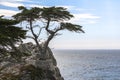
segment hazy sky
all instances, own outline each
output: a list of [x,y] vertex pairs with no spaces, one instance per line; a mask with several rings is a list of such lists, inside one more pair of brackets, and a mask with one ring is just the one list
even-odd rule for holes
[[66,31],[60,32],[64,34],[62,35],[57,37],[52,41],[50,46],[53,48],[66,49],[120,49],[120,11],[120,0],[0,0],[0,15],[3,15],[10,16],[18,12],[17,10],[17,6],[21,6],[22,5],[27,7],[31,7],[38,6],[36,7],[49,6],[62,6],[68,8],[68,9],[75,17],[69,22],[71,22],[82,25],[84,30],[87,33],[83,34],[73,33]]

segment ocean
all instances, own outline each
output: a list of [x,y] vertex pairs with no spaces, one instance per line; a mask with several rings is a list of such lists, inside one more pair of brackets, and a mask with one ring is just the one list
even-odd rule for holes
[[54,55],[57,61],[59,69],[60,69],[61,74],[64,78],[66,80],[120,80],[120,50],[53,50]]

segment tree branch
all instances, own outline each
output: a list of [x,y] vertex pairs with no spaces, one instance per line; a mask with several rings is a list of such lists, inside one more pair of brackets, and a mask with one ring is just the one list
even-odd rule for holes
[[60,27],[58,28],[54,31],[51,31],[51,32],[48,38],[45,43],[44,50],[44,52],[45,54],[48,47],[49,43],[53,38],[55,35],[56,37],[56,33],[64,28]]
[[44,28],[46,27],[41,27],[37,36],[37,39],[39,37],[43,28]]
[[39,49],[39,52],[42,53],[42,48],[39,43],[37,39],[38,39],[37,35],[34,33],[32,25],[32,20],[30,20],[30,29],[34,37],[34,39]]
[[50,20],[51,19],[48,19],[46,29],[45,27],[46,31],[50,34],[51,34],[55,33],[51,30],[49,30]]
[[49,43],[55,35],[55,33],[51,33],[53,34],[50,34],[44,45],[44,52],[46,55],[46,51],[48,47]]

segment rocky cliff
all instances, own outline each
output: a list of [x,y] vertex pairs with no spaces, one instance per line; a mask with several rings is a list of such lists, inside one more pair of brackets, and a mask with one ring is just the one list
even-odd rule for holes
[[16,61],[9,58],[6,59],[8,60],[4,60],[0,62],[0,80],[64,80],[60,73],[58,66],[57,68],[57,63],[51,50],[48,47],[47,52],[46,59],[43,59],[42,57],[43,55],[39,53],[39,51],[36,46],[31,43],[27,43],[22,45],[21,46],[20,44],[19,49],[24,52],[29,53],[29,56],[25,57],[23,57],[21,62],[16,62]]

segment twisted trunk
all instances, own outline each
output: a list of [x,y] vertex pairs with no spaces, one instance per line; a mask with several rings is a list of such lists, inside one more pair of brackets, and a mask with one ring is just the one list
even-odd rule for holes
[[34,33],[32,25],[32,20],[30,20],[30,29],[34,37],[34,41],[35,41],[38,48],[39,48],[39,52],[42,53],[43,53],[42,47],[40,45],[37,39],[38,39],[37,35]]

